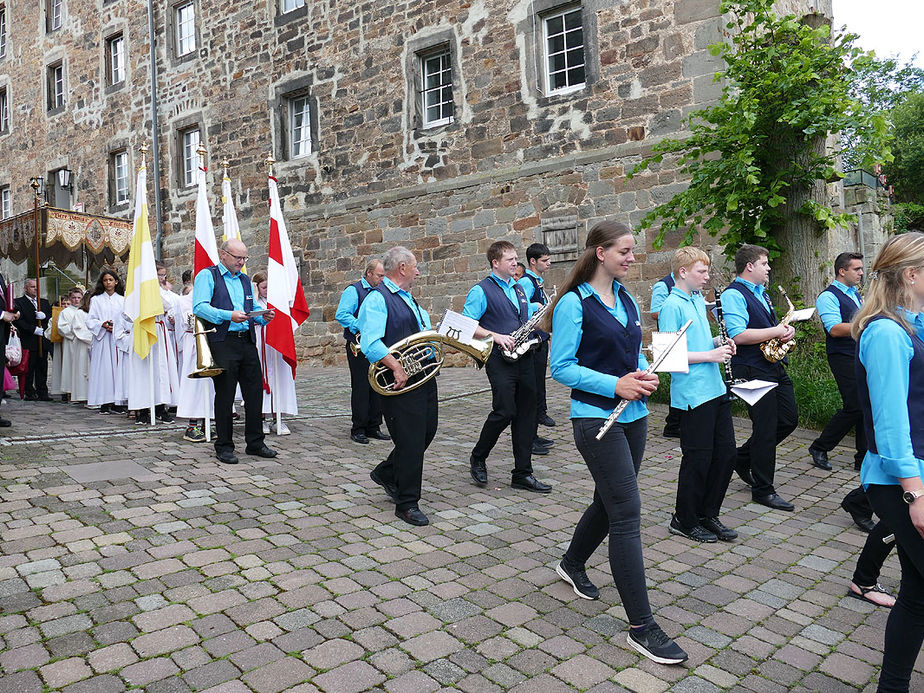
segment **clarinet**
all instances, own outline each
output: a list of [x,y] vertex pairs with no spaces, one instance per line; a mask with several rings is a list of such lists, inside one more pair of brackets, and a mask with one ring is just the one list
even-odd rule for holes
[[[714,287],[715,308],[721,342],[723,346],[730,341],[722,309],[720,296],[723,290]],[[728,392],[728,399],[733,399],[736,397],[731,392],[731,387],[738,384],[743,381],[734,378],[730,359],[723,361],[724,373],[724,379]]]

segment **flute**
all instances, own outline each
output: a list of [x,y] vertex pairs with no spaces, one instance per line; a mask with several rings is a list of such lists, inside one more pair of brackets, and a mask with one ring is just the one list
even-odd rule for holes
[[[684,337],[685,333],[692,323],[692,320],[688,320],[676,334],[675,338],[644,372],[646,374],[650,374],[654,372],[678,343]],[[595,437],[599,442],[607,432],[632,400],[622,399],[601,427]]]

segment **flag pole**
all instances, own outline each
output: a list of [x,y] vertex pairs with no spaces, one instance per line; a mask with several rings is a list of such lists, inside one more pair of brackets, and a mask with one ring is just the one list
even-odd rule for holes
[[[279,364],[273,356],[273,390],[271,393],[271,406],[275,413],[276,427],[276,435],[280,436],[281,420],[281,413],[278,400],[275,395],[279,393],[278,386],[278,368]],[[271,153],[270,153],[265,161],[267,168],[267,176],[273,178],[273,167],[275,160]]]
[[[149,350],[146,360],[148,361],[149,389],[151,397],[150,410],[149,409],[150,424],[152,427],[156,425],[154,381],[153,363],[153,359]],[[146,142],[143,142],[140,148],[142,158],[141,167],[146,169],[146,155],[148,151],[148,146]],[[136,191],[136,195],[141,194],[146,195],[146,191]]]
[[[206,443],[211,441],[210,423],[211,419],[209,411],[209,391],[207,386],[203,389],[204,411],[204,433]],[[200,175],[205,176],[206,167],[205,164],[205,156],[207,151],[203,143],[200,141],[197,151],[199,158]]]

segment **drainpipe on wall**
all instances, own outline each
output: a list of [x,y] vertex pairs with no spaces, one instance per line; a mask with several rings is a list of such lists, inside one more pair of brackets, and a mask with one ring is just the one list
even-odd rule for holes
[[159,164],[159,129],[157,91],[157,77],[155,31],[153,0],[148,0],[148,16],[150,47],[151,114],[152,120],[152,152],[154,191],[154,213],[156,225],[156,234],[154,242],[154,252],[156,260],[162,260],[163,229],[161,209],[162,209]]

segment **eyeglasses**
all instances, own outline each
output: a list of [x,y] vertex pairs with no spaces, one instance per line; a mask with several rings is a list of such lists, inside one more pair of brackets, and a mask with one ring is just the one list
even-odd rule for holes
[[232,253],[226,250],[222,250],[222,252],[224,252],[236,260],[240,261],[245,262],[249,259],[249,256],[245,255],[246,256],[239,256]]

